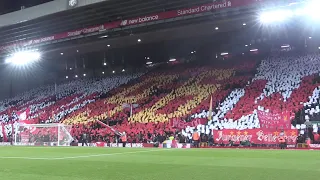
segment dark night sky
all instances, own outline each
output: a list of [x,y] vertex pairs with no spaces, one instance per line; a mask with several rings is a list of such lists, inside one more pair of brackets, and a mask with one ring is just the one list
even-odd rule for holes
[[29,7],[44,3],[51,1],[54,1],[52,0],[0,0],[0,14],[10,13],[8,12],[10,12],[19,10],[21,6]]

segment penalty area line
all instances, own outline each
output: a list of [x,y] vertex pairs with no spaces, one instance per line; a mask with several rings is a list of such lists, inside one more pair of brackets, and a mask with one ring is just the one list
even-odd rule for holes
[[133,154],[142,153],[153,152],[169,150],[170,149],[158,149],[156,150],[135,151],[127,152],[118,153],[100,154],[89,155],[75,156],[57,157],[0,157],[0,159],[16,159],[33,160],[58,160],[75,159],[85,158],[96,157],[111,156],[118,155]]

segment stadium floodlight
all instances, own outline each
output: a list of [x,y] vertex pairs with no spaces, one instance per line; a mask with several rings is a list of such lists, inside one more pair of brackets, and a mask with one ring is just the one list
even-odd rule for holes
[[105,72],[102,72],[102,74],[105,74]]
[[250,52],[254,52],[258,51],[258,49],[250,49]]
[[23,51],[15,53],[14,54],[8,57],[5,61],[5,63],[13,64],[14,65],[21,66],[29,64],[34,62],[40,60],[41,56],[42,55],[38,52],[36,51]]
[[246,26],[246,23],[244,23],[241,25]]
[[66,76],[66,80],[67,79],[70,77]]
[[115,73],[114,69],[112,72],[113,73]]
[[176,60],[177,59],[173,58],[168,61],[170,62],[175,62]]
[[108,44],[107,47],[108,47],[112,46]]
[[294,15],[298,16],[305,15],[307,14],[306,9],[307,8],[299,8],[294,10]]
[[219,30],[219,27],[215,27],[215,30]]
[[293,11],[289,10],[285,10],[281,9],[279,10],[263,12],[259,15],[259,19],[261,23],[266,24],[277,22],[282,22],[290,18],[294,15]]
[[320,4],[319,0],[313,0],[309,2],[308,2],[304,9],[305,10],[301,10],[306,13],[305,14],[309,16],[311,19],[318,20],[320,19],[320,14],[319,10]]
[[86,75],[87,74],[83,74],[84,78]]
[[223,52],[222,51],[221,56],[228,55],[228,52]]
[[150,61],[145,63],[148,65],[152,64],[152,62]]
[[141,42],[141,39],[139,39],[136,41]]
[[78,75],[75,75],[75,78],[78,78]]

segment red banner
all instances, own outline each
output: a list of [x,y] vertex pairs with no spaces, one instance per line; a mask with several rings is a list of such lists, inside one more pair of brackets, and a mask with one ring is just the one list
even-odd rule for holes
[[3,142],[7,142],[7,132],[5,130],[5,125],[3,124],[1,124],[2,128],[3,140]]
[[19,112],[16,113],[19,119],[19,121],[27,121],[28,118],[30,114],[30,108],[27,108],[25,111]]
[[257,114],[258,114],[258,118],[260,122],[260,128],[263,129],[288,129],[291,127],[290,114],[286,112],[282,113],[283,114],[274,113],[270,113],[262,111],[258,111]]
[[[36,39],[24,41],[8,45],[0,46],[0,51],[17,48],[18,47],[23,47],[52,41],[72,37],[103,31],[110,29],[133,25],[161,20],[190,15],[197,14],[219,10],[229,8],[233,8],[251,5],[251,4],[261,2],[262,0],[228,0],[224,2],[215,2],[201,5],[189,8],[186,8],[164,12],[156,13],[140,17],[119,21],[106,23],[85,28],[62,33],[48,36]],[[268,0],[264,0],[262,1],[266,1]]]
[[[214,131],[213,134],[214,139],[215,143],[220,143],[229,144],[230,139],[234,144],[238,144],[242,141],[250,141],[251,143],[258,144],[279,144],[278,139],[282,133],[280,131],[276,131],[257,129],[253,129],[251,130],[243,130],[239,131],[235,130],[228,130]],[[298,131],[296,130],[287,130],[283,131],[283,136],[286,140],[287,144],[296,144],[296,140],[298,136]]]
[[24,133],[26,132],[22,132],[21,134],[20,132],[21,142],[22,143],[28,143],[29,141],[29,136],[30,136],[28,132]]
[[202,125],[207,123],[207,119],[202,119],[198,118],[191,120],[193,121],[187,122],[183,121],[179,119],[174,118],[170,120],[170,126],[175,127],[173,128],[184,129],[188,126],[193,127],[197,127],[198,125]]

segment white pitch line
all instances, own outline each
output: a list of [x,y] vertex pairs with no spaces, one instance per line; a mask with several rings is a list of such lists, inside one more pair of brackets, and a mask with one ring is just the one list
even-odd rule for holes
[[157,149],[157,150],[139,151],[126,152],[118,153],[103,154],[89,155],[78,156],[60,157],[45,157],[41,158],[33,157],[0,157],[0,159],[17,159],[34,160],[60,160],[71,159],[86,158],[95,157],[108,156],[119,155],[128,154],[132,154],[148,152],[153,152],[167,150],[169,149]]

